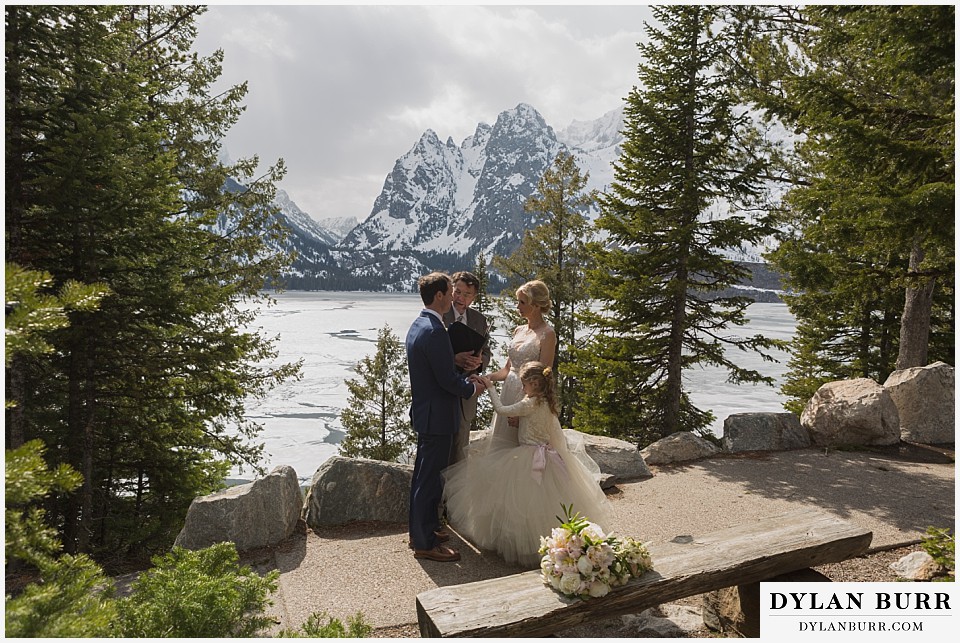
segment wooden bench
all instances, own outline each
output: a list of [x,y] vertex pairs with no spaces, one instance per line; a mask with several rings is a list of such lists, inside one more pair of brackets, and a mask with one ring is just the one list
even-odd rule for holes
[[752,584],[787,573],[824,564],[839,562],[866,552],[872,539],[872,533],[820,510],[804,509],[692,538],[687,542],[648,543],[653,563],[653,570],[600,598],[579,599],[564,596],[543,583],[539,570],[459,585],[441,587],[417,595],[418,621],[422,637],[543,636],[590,620],[638,612],[663,603],[728,587]]

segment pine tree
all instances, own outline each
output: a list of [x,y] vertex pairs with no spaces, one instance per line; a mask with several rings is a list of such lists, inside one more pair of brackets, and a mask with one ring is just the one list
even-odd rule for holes
[[793,409],[800,409],[822,382],[849,377],[871,377],[881,382],[896,368],[919,366],[936,359],[952,361],[954,346],[954,6],[856,6],[811,6],[785,14],[772,8],[750,9],[741,20],[746,36],[741,68],[751,73],[751,96],[801,135],[793,170],[796,185],[787,196],[782,224],[791,231],[770,258],[786,276],[786,283],[794,292],[787,300],[799,323],[785,389]]
[[276,274],[288,258],[267,248],[278,235],[269,205],[281,164],[243,189],[225,190],[228,175],[247,182],[256,160],[224,168],[217,159],[221,137],[241,112],[242,86],[211,97],[222,53],[205,60],[189,53],[198,7],[7,6],[7,167],[17,193],[8,195],[7,255],[28,268],[50,273],[55,289],[71,281],[104,283],[111,291],[96,311],[71,313],[70,326],[48,336],[55,349],[52,360],[24,360],[20,395],[26,439],[42,438],[55,462],[67,462],[83,475],[83,487],[64,502],[50,504],[55,524],[62,525],[66,551],[97,551],[120,557],[169,547],[193,498],[219,488],[231,463],[257,466],[262,446],[254,443],[259,427],[245,418],[244,399],[258,396],[296,371],[296,365],[263,368],[276,354],[272,341],[245,330],[255,314],[265,277]]
[[339,454],[348,457],[360,457],[393,462],[405,456],[409,459],[416,444],[416,435],[413,430],[409,414],[411,395],[407,372],[405,348],[399,339],[386,324],[379,332],[375,355],[363,358],[353,369],[360,378],[346,380],[349,395],[346,408],[341,412],[341,421],[347,433],[339,447]]
[[560,152],[538,183],[537,190],[525,203],[524,207],[540,224],[525,232],[519,247],[508,257],[494,257],[493,264],[508,281],[510,298],[520,284],[533,279],[541,279],[550,289],[552,308],[547,318],[557,333],[557,346],[554,361],[557,374],[561,425],[572,426],[572,414],[578,392],[576,379],[571,377],[567,365],[572,359],[572,352],[579,345],[578,332],[583,328],[579,315],[589,304],[583,284],[588,258],[585,249],[590,239],[591,226],[586,214],[598,198],[595,191],[585,191],[590,174],[582,174],[572,154]]
[[728,328],[745,324],[746,298],[717,296],[716,292],[739,282],[745,271],[723,253],[760,240],[772,230],[737,209],[751,206],[762,194],[760,175],[764,166],[747,146],[755,139],[749,115],[737,109],[728,80],[717,67],[726,50],[726,33],[716,23],[719,7],[679,5],[652,9],[660,27],[646,26],[649,42],[640,44],[639,87],[632,90],[626,102],[623,152],[614,165],[615,177],[609,193],[600,196],[601,213],[596,223],[605,243],[593,245],[597,267],[588,272],[590,291],[601,307],[582,316],[596,332],[572,365],[584,388],[574,419],[577,429],[628,437],[642,446],[680,430],[704,430],[713,415],[693,406],[682,384],[683,371],[706,363],[724,367],[733,383],[771,383],[771,378],[738,366],[726,356],[725,346],[762,352],[776,343],[760,336],[741,338],[728,332]]

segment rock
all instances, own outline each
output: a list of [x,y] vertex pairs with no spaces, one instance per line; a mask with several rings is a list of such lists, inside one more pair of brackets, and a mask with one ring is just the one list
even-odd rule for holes
[[899,415],[890,393],[870,378],[860,378],[826,383],[820,387],[807,404],[800,418],[801,425],[807,429],[814,443],[819,446],[837,446],[854,445],[873,446],[897,444],[900,440]]
[[201,549],[219,542],[234,542],[238,552],[276,544],[292,535],[300,518],[303,501],[303,497],[295,470],[286,465],[277,467],[263,478],[247,484],[238,485],[210,495],[194,499],[188,510],[185,523],[174,544],[189,549]]
[[565,435],[573,434],[583,440],[586,452],[599,466],[602,474],[614,476],[618,480],[625,480],[652,477],[651,473],[635,444],[614,438],[589,434],[567,429]]
[[[724,633],[733,632],[743,638],[760,638],[760,582],[737,586],[729,587],[704,594],[702,611],[704,624],[712,630]],[[803,569],[768,579],[772,582],[831,582],[828,577],[812,569]]]
[[377,521],[407,524],[409,517],[409,499],[413,469],[412,465],[357,458],[333,456],[322,464],[315,473],[310,484],[305,505],[305,519],[308,527],[318,527],[340,525],[355,521]]
[[940,574],[942,570],[939,564],[935,561],[931,555],[924,551],[918,551],[907,555],[889,566],[899,577],[910,580],[917,581],[928,581]]
[[901,439],[922,444],[943,444],[955,442],[955,382],[954,367],[942,362],[937,362],[928,366],[898,370],[890,374],[883,386],[888,391],[898,410]]
[[785,450],[804,448],[811,446],[811,436],[801,425],[798,417],[792,413],[741,413],[728,416],[724,421],[722,442],[725,450],[731,452]]
[[667,437],[650,444],[640,452],[646,464],[666,464],[683,461],[694,460],[714,455],[720,451],[715,445],[689,431],[679,431]]
[[645,610],[639,614],[621,616],[622,625],[616,629],[616,636],[620,638],[687,638],[690,632],[694,632],[702,628],[703,622],[699,609],[682,605],[666,604]]

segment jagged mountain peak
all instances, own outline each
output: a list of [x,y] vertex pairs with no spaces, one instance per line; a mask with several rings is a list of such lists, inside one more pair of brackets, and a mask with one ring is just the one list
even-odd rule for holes
[[522,137],[535,136],[545,132],[551,138],[556,138],[552,127],[547,124],[540,113],[534,107],[521,102],[517,107],[511,110],[506,110],[500,113],[492,130],[491,136],[517,136]]
[[535,190],[537,183],[563,146],[541,114],[532,105],[521,103],[514,108],[502,111],[493,126],[481,122],[459,147],[450,138],[443,145],[433,130],[426,130],[411,149],[397,161],[373,207],[370,216],[353,230],[340,244],[373,251],[393,251],[404,250],[469,257],[481,250],[507,254],[533,222],[530,215],[523,210],[523,204]]

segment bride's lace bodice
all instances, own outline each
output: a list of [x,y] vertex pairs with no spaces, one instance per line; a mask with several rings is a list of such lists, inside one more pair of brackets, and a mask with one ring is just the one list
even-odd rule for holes
[[530,329],[526,326],[521,326],[516,329],[508,351],[511,367],[511,371],[519,372],[520,368],[529,362],[539,360],[541,347],[541,342],[543,335],[546,331],[547,325],[543,325],[539,332]]

